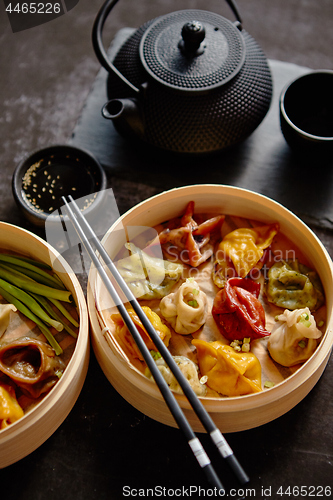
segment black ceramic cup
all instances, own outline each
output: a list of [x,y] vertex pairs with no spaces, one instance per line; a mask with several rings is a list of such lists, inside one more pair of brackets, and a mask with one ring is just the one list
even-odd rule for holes
[[320,70],[306,74],[296,79],[287,85],[283,90],[280,96],[280,122],[282,132],[288,144],[293,150],[305,155],[310,154],[329,154],[333,153],[333,71],[327,70]]
[[98,207],[107,186],[106,174],[97,159],[88,151],[68,145],[55,145],[33,152],[19,164],[14,172],[12,183],[13,195],[18,205],[27,219],[37,226],[44,226],[47,218],[63,205],[62,196],[70,195],[75,199],[81,199],[84,203],[82,209],[87,215]]

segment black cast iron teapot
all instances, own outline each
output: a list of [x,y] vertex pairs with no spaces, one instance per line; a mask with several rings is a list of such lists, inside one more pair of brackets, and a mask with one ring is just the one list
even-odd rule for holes
[[234,23],[219,15],[204,10],[188,10],[176,11],[147,22],[127,38],[111,63],[102,43],[102,31],[106,18],[118,0],[107,0],[96,17],[92,35],[94,49],[99,60],[109,73],[107,87],[109,101],[104,106],[102,112],[104,117],[112,120],[118,132],[129,138],[139,139],[152,146],[177,153],[200,154],[223,150],[242,141],[254,131],[264,118],[270,106],[272,91],[272,79],[266,57],[254,39],[243,29],[237,8],[233,0],[226,0],[238,20]]

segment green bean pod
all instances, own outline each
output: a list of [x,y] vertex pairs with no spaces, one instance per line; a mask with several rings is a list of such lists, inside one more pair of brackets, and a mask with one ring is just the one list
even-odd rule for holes
[[51,298],[49,298],[50,302],[54,304],[57,308],[75,327],[79,327],[79,323],[73,318],[67,309],[61,303],[61,302],[55,299]]
[[14,272],[20,273],[21,277],[22,276],[28,277],[39,283],[43,284],[47,286],[53,287],[64,290],[65,288],[61,282],[53,276],[52,276],[47,273],[44,275],[37,273],[33,270],[22,267],[9,263],[4,264],[2,263],[1,265]]
[[[41,304],[49,315],[62,324],[64,328],[73,338],[77,338],[77,333],[73,330],[65,323],[60,315],[53,309],[51,305],[45,297],[40,296],[36,294],[32,294],[35,299]],[[76,322],[77,326],[80,326],[77,324]]]
[[66,302],[71,302],[70,295],[71,297],[71,292],[66,290],[62,290],[54,288],[41,284],[17,271],[7,268],[0,263],[0,278],[1,278],[26,291],[36,293],[36,294]]

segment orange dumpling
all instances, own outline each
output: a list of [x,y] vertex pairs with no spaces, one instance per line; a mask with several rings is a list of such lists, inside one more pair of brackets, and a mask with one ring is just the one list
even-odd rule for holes
[[192,343],[197,349],[198,362],[202,376],[207,376],[207,382],[208,387],[225,396],[238,396],[262,391],[261,390],[261,366],[259,361],[253,353],[249,352],[237,352],[230,346],[224,344],[220,341],[209,342],[195,338]]
[[[143,360],[142,355],[120,314],[116,313],[111,315],[111,319],[115,324],[115,329],[114,336],[121,347],[129,357],[136,358]],[[164,324],[159,316],[147,306],[142,306],[142,309],[152,324],[158,335],[167,347],[168,346],[171,335],[170,329]],[[128,312],[149,350],[157,350],[152,340],[143,326],[139,318],[133,309],[129,307]]]

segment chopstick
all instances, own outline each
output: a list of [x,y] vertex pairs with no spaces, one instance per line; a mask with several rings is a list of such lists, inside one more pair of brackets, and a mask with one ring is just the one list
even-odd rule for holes
[[133,337],[159,389],[177,424],[184,434],[199,464],[205,473],[209,482],[220,490],[224,489],[201,443],[194,433],[182,410],[179,406],[175,397],[158,368],[129,314],[95,252],[94,247],[110,271],[117,284],[136,313],[153,342],[175,377],[191,405],[211,439],[236,476],[241,485],[248,483],[249,479],[221,432],[217,427],[177,365],[168,349],[160,338],[127,285],[96,235],[82,214],[73,198],[69,195],[70,205],[64,196],[63,199],[68,216],[89,256],[94,264],[106,288],[117,307],[126,325]]

